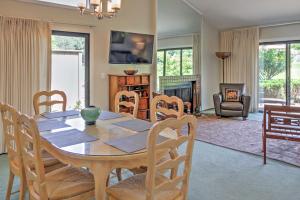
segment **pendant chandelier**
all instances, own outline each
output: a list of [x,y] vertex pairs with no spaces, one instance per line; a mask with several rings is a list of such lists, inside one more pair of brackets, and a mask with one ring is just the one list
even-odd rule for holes
[[100,20],[106,18],[111,18],[115,17],[118,12],[121,8],[121,0],[87,0],[86,4],[82,3],[79,4],[78,7],[82,16],[85,14],[89,14],[94,16],[98,19]]

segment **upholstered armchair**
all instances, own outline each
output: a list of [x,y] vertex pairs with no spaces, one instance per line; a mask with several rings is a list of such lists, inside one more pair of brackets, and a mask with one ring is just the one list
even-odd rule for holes
[[244,94],[245,90],[245,85],[243,84],[233,84],[224,83],[220,84],[220,93],[216,94],[213,95],[215,110],[216,115],[222,117],[222,116],[231,117],[243,117],[243,120],[247,119],[249,111],[250,104],[250,100],[251,100],[250,96],[247,96]]

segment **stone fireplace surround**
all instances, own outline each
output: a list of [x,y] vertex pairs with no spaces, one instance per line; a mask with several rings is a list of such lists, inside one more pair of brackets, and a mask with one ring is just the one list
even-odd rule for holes
[[192,113],[195,113],[196,110],[200,111],[201,105],[201,79],[200,75],[186,75],[182,76],[163,76],[159,77],[159,84],[160,88],[159,92],[162,94],[165,94],[165,90],[169,89],[170,88],[174,88],[178,87],[179,90],[180,88],[180,86],[190,82],[192,83],[192,87],[193,99],[191,103],[193,104],[192,111]]

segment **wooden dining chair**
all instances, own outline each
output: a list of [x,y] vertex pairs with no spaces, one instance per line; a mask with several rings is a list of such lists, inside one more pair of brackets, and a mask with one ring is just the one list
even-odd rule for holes
[[[35,114],[37,115],[41,114],[40,109],[41,106],[46,106],[46,108],[48,108],[52,106],[57,104],[61,104],[62,106],[62,111],[66,111],[67,98],[65,92],[57,90],[54,90],[50,91],[41,91],[36,93],[33,98],[33,103]],[[61,100],[54,100],[50,98],[54,96],[59,96]],[[46,100],[41,101],[41,99],[43,96]]]
[[20,132],[21,149],[27,184],[29,191],[30,199],[33,200],[60,199],[82,200],[94,198],[94,184],[95,186],[93,175],[88,172],[87,170],[74,168],[70,166],[66,166],[47,173],[42,160],[41,149],[41,138],[35,120],[25,115],[21,115],[18,120],[18,124]]
[[[184,107],[183,111],[184,110],[183,112],[185,112],[186,109],[186,114],[191,114],[192,110],[192,106],[191,102],[183,102]],[[156,92],[152,92],[152,96],[153,98],[157,96],[161,96],[162,94]],[[163,102],[160,102],[162,103],[158,106],[166,107],[166,109],[169,105],[167,103]]]
[[[155,200],[153,199],[162,200],[176,200],[174,199],[186,200],[187,198],[189,183],[189,177],[191,169],[191,163],[196,127],[196,118],[191,115],[186,115],[178,119],[172,118],[156,123],[150,130],[147,143],[147,162],[148,169],[146,173],[140,174],[133,176],[107,188],[107,193],[110,200],[121,200],[137,199]],[[156,143],[158,137],[162,132],[168,130],[174,129],[177,136],[172,139],[169,139],[159,144]],[[177,149],[181,146],[183,148],[179,150],[177,156],[161,162],[160,161],[162,157],[173,149]],[[187,125],[188,127],[188,134],[182,133],[182,128]],[[164,173],[167,169],[169,173]],[[167,175],[171,173],[171,176]]]
[[[23,163],[22,159],[19,135],[19,131],[17,123],[17,120],[20,115],[18,111],[11,106],[0,102],[0,111],[2,118],[3,130],[5,138],[5,144],[7,149],[9,166],[9,179],[7,191],[6,196],[6,200],[10,199],[11,193],[12,188],[15,176],[18,176],[20,179],[19,195],[19,199],[24,199],[24,196],[26,188],[26,183]],[[47,172],[64,166],[64,165],[47,153],[42,151],[43,162],[46,168]]]
[[[122,112],[122,109],[121,111],[120,106],[122,106],[130,110],[131,109],[133,108],[132,114],[131,114],[135,119],[137,116],[138,112],[139,100],[139,96],[136,92],[132,91],[127,91],[123,90],[125,91],[120,91],[116,94],[115,99],[115,112],[118,113]],[[124,97],[130,100],[126,100],[128,101],[121,99]]]
[[11,106],[0,103],[0,109],[2,118],[3,130],[5,138],[5,145],[7,149],[8,156],[9,170],[9,176],[8,185],[6,193],[6,200],[9,200],[11,195],[12,188],[14,180],[14,177],[17,176],[20,178],[19,195],[19,199],[24,199],[25,192],[26,188],[26,183],[24,171],[21,154],[20,147],[20,143],[19,139],[17,135],[17,124],[18,112],[12,107]]
[[[166,119],[167,118],[178,118],[182,116],[183,116],[183,103],[181,99],[175,96],[170,97],[165,95],[153,95],[154,97],[151,102],[150,109],[150,115],[151,122],[155,122]],[[147,171],[147,167],[146,166],[142,166],[137,168],[127,169],[131,172],[136,175],[137,174],[145,173]],[[117,176],[119,181],[122,180],[122,176],[121,169],[117,169]],[[176,103],[177,110],[173,109],[169,109],[168,104],[169,104],[175,105]],[[166,159],[167,158],[163,158],[162,161]]]
[[[166,95],[156,95],[152,100],[150,106],[150,118],[151,122],[156,122],[160,120],[172,117],[174,118],[178,118],[184,115],[184,106],[183,101],[179,98],[175,96],[172,96],[170,97]],[[171,104],[175,107],[171,108],[170,108],[166,105]]]

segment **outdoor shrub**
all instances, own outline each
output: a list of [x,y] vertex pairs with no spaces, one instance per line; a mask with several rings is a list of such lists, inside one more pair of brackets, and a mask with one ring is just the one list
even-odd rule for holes
[[[260,82],[260,86],[262,90],[264,98],[279,98],[281,99],[285,97],[285,80],[281,79],[272,79],[270,80],[261,80]],[[299,103],[300,101],[300,80],[298,79],[292,79],[291,82],[291,97],[294,101],[295,103]]]
[[285,80],[281,79],[273,79],[269,80],[262,80],[260,83],[261,88],[263,89],[265,99],[266,98],[283,98],[284,96],[285,84]]

